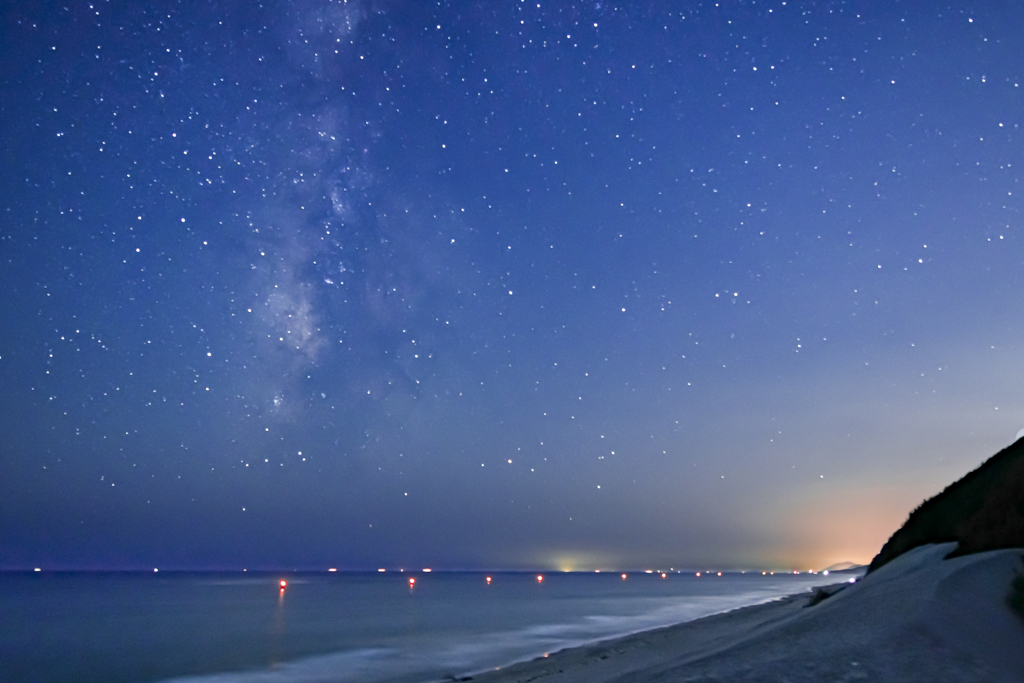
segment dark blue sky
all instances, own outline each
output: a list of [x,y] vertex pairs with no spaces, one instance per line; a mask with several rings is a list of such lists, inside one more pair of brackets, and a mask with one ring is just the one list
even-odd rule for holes
[[867,561],[912,507],[1010,442],[1023,423],[1020,188],[1024,10],[1017,3],[788,2],[542,2],[418,3],[379,1],[89,3],[21,4],[4,7],[0,51],[0,388],[0,567],[473,567],[820,566],[843,560]]

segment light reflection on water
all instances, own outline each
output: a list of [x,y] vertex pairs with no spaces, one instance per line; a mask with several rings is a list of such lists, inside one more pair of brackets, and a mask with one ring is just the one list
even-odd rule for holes
[[[274,681],[286,682],[416,680],[501,665],[577,644],[692,619],[707,614],[844,580],[844,576],[729,574],[698,579],[692,574],[638,574],[623,582],[619,574],[434,573],[429,574],[369,573],[292,574],[282,589],[279,575],[175,574],[0,574],[0,648],[16,655],[0,664],[0,679],[45,681],[92,680],[137,682],[199,676],[206,683]],[[31,676],[20,675],[21,668],[31,666]]]

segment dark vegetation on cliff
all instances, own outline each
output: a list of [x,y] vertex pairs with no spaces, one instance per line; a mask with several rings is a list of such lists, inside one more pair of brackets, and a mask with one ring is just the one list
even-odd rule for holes
[[[1017,573],[1011,585],[1011,589],[1010,593],[1007,597],[1007,603],[1024,619],[1024,573]],[[1024,557],[1022,557],[1022,564],[1024,564]]]
[[913,511],[902,527],[891,536],[870,564],[869,573],[906,552],[921,545],[956,541],[958,545],[949,557],[1003,548],[1024,547],[1024,437],[994,456],[937,495],[925,501]]

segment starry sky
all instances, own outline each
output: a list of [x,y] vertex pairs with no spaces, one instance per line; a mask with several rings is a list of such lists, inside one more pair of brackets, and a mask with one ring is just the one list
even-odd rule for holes
[[74,1],[5,4],[0,32],[0,568],[464,568],[821,567],[843,560],[867,562],[913,507],[1008,444],[1024,423],[1021,199],[1024,6],[1011,2],[798,1],[637,2],[298,0],[255,3]]

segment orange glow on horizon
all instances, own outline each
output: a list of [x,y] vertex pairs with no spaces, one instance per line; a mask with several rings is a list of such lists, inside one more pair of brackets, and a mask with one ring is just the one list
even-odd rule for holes
[[[867,480],[840,485],[837,479],[830,484],[823,483],[812,492],[779,500],[777,527],[786,530],[785,536],[774,541],[772,550],[760,554],[756,561],[764,566],[827,566],[848,561],[864,565],[871,560],[894,530],[899,528],[914,505],[936,493],[920,483],[906,482],[898,483]],[[827,509],[830,514],[820,514]],[[776,573],[786,574],[784,570]]]

